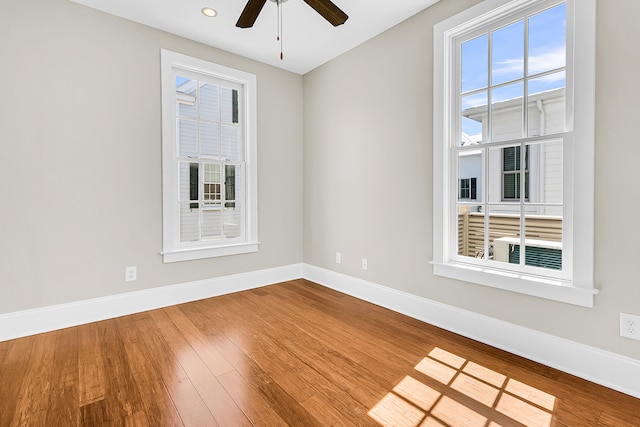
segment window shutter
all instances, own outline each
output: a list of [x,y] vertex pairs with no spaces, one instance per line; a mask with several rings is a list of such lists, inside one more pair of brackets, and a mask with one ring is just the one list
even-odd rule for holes
[[[199,167],[198,163],[190,163],[190,200],[198,200],[199,189],[198,188],[199,181],[198,172]],[[198,209],[198,203],[190,203],[190,209]]]
[[476,200],[477,198],[477,178],[471,178],[470,181],[470,197],[472,200]]
[[238,91],[234,89],[233,91],[232,89],[232,123],[238,123],[239,121],[239,116],[238,95]]

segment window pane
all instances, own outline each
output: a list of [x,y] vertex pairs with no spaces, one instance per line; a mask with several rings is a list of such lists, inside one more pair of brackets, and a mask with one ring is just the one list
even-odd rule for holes
[[514,259],[514,252],[519,243],[521,234],[520,229],[520,215],[519,206],[489,206],[489,236],[491,252],[495,261],[515,264],[519,264],[519,260]]
[[459,182],[459,199],[469,199],[470,197],[470,180],[471,179],[468,178],[464,179],[460,179]]
[[202,211],[202,239],[220,239],[222,236],[222,212],[220,208],[214,209],[209,208]]
[[510,81],[523,78],[524,74],[524,21],[521,20],[512,24],[495,31],[492,34],[492,85],[498,85]]
[[220,208],[221,202],[221,164],[207,163],[203,165],[204,174],[203,179],[203,188],[202,192],[203,194],[202,198],[205,208]]
[[461,122],[461,129],[462,133],[460,141],[460,146],[466,146],[478,144],[483,142],[484,127],[486,122],[487,115],[488,93],[485,91],[462,97],[461,102],[462,113]]
[[482,201],[482,174],[483,163],[482,150],[467,151],[459,152],[458,156],[458,160],[459,192],[458,190],[459,199],[476,200]]
[[184,77],[178,76],[176,78],[176,92],[177,112],[178,116],[194,118],[197,116],[196,101],[196,81]]
[[[521,183],[522,177],[522,163],[521,150],[520,146],[512,146],[492,150],[493,161],[491,167],[495,167],[495,160],[498,156],[497,151],[501,150],[501,176],[500,180],[501,192],[501,201],[519,201],[522,189]],[[524,162],[525,168],[524,174],[525,180],[525,200],[529,200],[529,189],[530,185],[529,181],[530,147],[527,146]],[[494,191],[494,198],[490,201],[497,202],[497,191]],[[497,177],[497,174],[494,170],[492,175]]]
[[503,199],[508,200],[519,200],[520,196],[520,173],[505,173],[503,180]]
[[562,207],[536,206],[528,206],[525,221],[526,238],[525,253],[525,265],[558,270],[562,269]]
[[216,206],[219,205],[219,202],[217,203],[214,201],[220,201],[221,195],[220,191],[221,189],[221,184],[217,183],[203,183],[203,199],[208,206],[212,205]]
[[180,242],[190,242],[199,240],[199,226],[198,228],[199,213],[200,209],[191,208],[192,203],[180,203]]
[[[520,146],[510,146],[508,147],[493,147],[488,150],[489,162],[488,177],[489,181],[487,186],[489,203],[498,204],[502,202],[520,202],[522,171],[521,166],[522,162],[520,151]],[[525,153],[525,199],[528,200],[529,196],[529,160],[528,147]],[[511,211],[510,205],[505,205],[507,210]]]
[[499,147],[492,147],[487,150],[488,160],[488,182],[486,186],[487,192],[488,192],[487,197],[489,203],[498,203],[502,201],[503,175],[503,148]]
[[516,171],[520,169],[520,146],[514,147],[507,147],[502,150],[503,155],[503,171]]
[[529,180],[526,184],[528,187],[527,202],[535,203],[562,204],[563,200],[562,188],[563,184],[563,170],[562,166],[563,158],[563,146],[561,141],[552,141],[550,142],[527,145],[528,157],[528,170]]
[[528,75],[533,75],[547,71],[565,67],[566,63],[566,5],[564,3],[537,14],[530,17],[528,22],[529,28],[529,42]]
[[236,179],[240,179],[240,175],[236,173],[236,165],[225,165],[225,200],[229,202],[225,206],[229,207],[233,206],[233,203],[236,199],[236,188],[240,186],[236,184]]
[[494,89],[491,94],[492,100],[492,141],[497,141],[521,138],[523,135],[523,102],[524,84],[520,82]]
[[221,122],[229,124],[234,123],[238,123],[238,92],[237,90],[225,87],[221,87]]
[[241,236],[241,211],[239,201],[234,203],[230,203],[231,206],[225,207],[223,211],[224,219],[223,228],[224,226],[224,234],[226,238],[236,238]]
[[181,162],[179,166],[179,201],[183,202],[192,200],[196,201],[198,198],[197,184],[198,185],[198,163],[191,163]]
[[529,108],[528,117],[528,136],[535,136],[565,132],[565,71],[556,73],[550,74],[538,78],[530,79],[528,86]]
[[203,120],[219,122],[220,118],[218,102],[218,86],[211,84],[201,84],[200,91],[200,119]]
[[458,208],[458,255],[480,258],[484,257],[484,215],[482,212],[482,206],[466,206],[460,205]]
[[215,157],[219,156],[220,147],[218,131],[218,125],[213,123],[201,122],[200,125],[200,154],[204,156],[208,156]]
[[185,119],[177,119],[177,135],[180,157],[190,157],[195,158],[197,155],[196,121]]
[[461,93],[464,93],[488,87],[488,35],[486,34],[461,44]]
[[221,128],[222,158],[229,160],[240,160],[239,155],[239,144],[240,140],[239,135],[239,128],[236,126],[231,126],[223,125]]
[[214,163],[205,163],[204,166],[204,183],[221,183],[221,175],[220,164]]

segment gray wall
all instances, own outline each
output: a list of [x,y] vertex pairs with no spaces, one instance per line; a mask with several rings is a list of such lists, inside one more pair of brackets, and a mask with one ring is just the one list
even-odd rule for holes
[[[636,224],[640,203],[635,190],[635,172],[640,154],[637,101],[640,97],[640,86],[637,71],[640,67],[640,58],[631,47],[640,44],[640,28],[636,22],[640,12],[638,0],[598,0],[598,59],[597,66],[595,280],[600,292],[592,309],[584,308],[434,276],[428,262],[432,257],[432,147],[433,25],[474,4],[477,0],[443,0],[432,7],[366,43],[304,76],[304,262],[440,302],[639,359],[639,342],[619,337],[619,311],[640,314],[640,280],[637,273],[640,233]],[[368,257],[368,271],[360,269],[360,259]],[[337,265],[334,258],[337,251],[342,252],[343,264]]]
[[[3,198],[0,213],[0,313],[4,313],[297,263],[302,261],[302,111],[303,77],[62,0],[2,0],[0,15],[0,91],[4,98],[0,106],[0,194]],[[254,73],[258,81],[259,209],[259,253],[172,264],[162,264],[161,190],[160,47]],[[124,283],[125,266],[138,266],[138,281]]]

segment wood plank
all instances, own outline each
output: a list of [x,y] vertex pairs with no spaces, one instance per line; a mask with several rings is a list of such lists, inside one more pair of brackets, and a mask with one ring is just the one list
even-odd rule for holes
[[0,426],[8,426],[12,424],[14,414],[18,408],[20,393],[24,383],[30,380],[26,377],[26,373],[30,366],[29,361],[34,344],[40,337],[26,337],[18,339],[12,341],[10,347],[7,352],[0,370],[0,401],[2,405],[2,410],[0,410]]
[[4,362],[6,356],[9,351],[13,345],[14,341],[15,340],[10,340],[8,341],[4,341],[0,342],[0,366],[2,366]]
[[115,320],[108,320],[94,324],[97,333],[104,374],[104,399],[100,400],[88,405],[89,407],[80,410],[82,423],[84,426],[89,420],[101,424],[120,423],[131,415],[144,409],[126,353],[124,342]]
[[268,403],[260,392],[249,384],[237,371],[234,370],[219,377],[220,382],[249,419],[255,425],[267,425],[275,427],[280,426],[287,426],[287,424]]
[[188,339],[175,327],[165,309],[151,312],[151,317],[156,323],[164,338],[187,374],[190,380],[197,389],[203,400],[219,424],[225,425],[252,425],[224,388],[191,346]]
[[275,382],[271,382],[260,387],[259,391],[263,397],[270,405],[277,414],[289,425],[294,426],[317,427],[324,426],[300,404],[296,397],[293,397]]
[[100,350],[99,333],[98,328],[96,323],[91,323],[78,328],[78,344],[79,388],[79,405],[82,407],[105,399],[105,382],[104,361]]
[[155,355],[144,344],[141,331],[137,326],[132,316],[115,319],[122,336],[125,349],[136,385],[145,410],[133,414],[133,420],[140,420],[144,415],[144,423],[155,426],[183,426],[182,421],[164,385],[162,378],[155,369],[151,361]]
[[53,362],[51,366],[51,384],[48,395],[49,399],[45,425],[56,425],[76,426],[80,424],[80,415],[78,409],[79,382],[78,365],[78,328],[68,328],[56,332]]
[[184,424],[188,426],[216,426],[218,423],[184,370],[178,359],[173,353],[154,321],[149,317],[136,323],[142,334],[144,345],[154,369],[162,379],[163,384]]
[[168,307],[164,310],[178,330],[187,338],[190,344],[209,369],[214,375],[218,376],[234,371],[233,367],[215,347],[211,345],[204,333],[194,325],[191,321],[177,305],[173,307]]
[[33,347],[29,357],[27,368],[23,375],[25,379],[17,397],[17,403],[12,419],[12,423],[16,425],[45,425],[48,406],[48,397],[50,393],[51,379],[55,345],[57,332],[51,332],[42,335],[40,339],[32,339],[33,343]]

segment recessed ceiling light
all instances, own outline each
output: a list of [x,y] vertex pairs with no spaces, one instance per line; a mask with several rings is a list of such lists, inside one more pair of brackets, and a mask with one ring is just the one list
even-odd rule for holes
[[205,16],[210,17],[214,17],[217,15],[217,11],[215,9],[208,7],[204,7],[201,11]]

